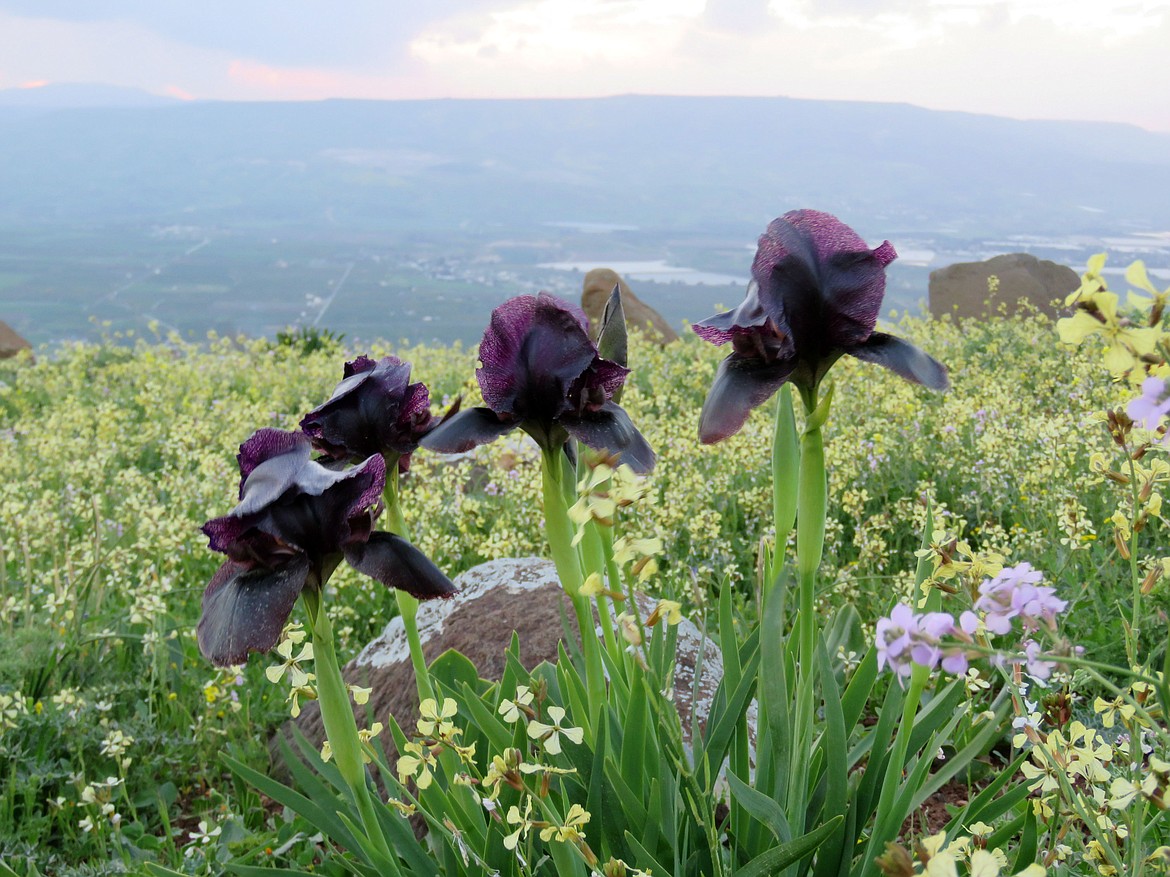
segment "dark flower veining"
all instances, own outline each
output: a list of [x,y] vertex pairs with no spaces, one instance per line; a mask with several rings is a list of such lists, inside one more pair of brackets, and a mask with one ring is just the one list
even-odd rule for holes
[[241,473],[240,502],[229,514],[207,522],[203,528],[212,548],[228,556],[205,590],[197,633],[201,652],[220,667],[245,662],[250,651],[266,651],[274,646],[298,596],[306,588],[321,589],[341,560],[389,587],[405,590],[420,599],[451,596],[457,589],[425,555],[401,537],[372,529],[380,510],[386,462],[375,454],[357,466],[336,472],[312,461],[312,445],[305,434],[262,428],[242,445],[238,457]]
[[418,447],[419,441],[433,426],[436,420],[430,412],[428,391],[424,383],[410,383],[411,365],[391,355],[375,361],[365,355],[345,364],[342,381],[335,388],[329,400],[304,417],[300,425],[318,450],[335,460],[358,462],[378,453],[390,461],[396,460],[403,471],[408,468],[411,453]]
[[535,296],[516,296],[495,309],[481,343],[477,378],[486,406],[460,411],[433,429],[419,442],[427,449],[449,453],[464,452],[519,428],[531,435],[545,450],[560,451],[570,435],[592,449],[609,451],[640,474],[654,467],[654,453],[625,411],[612,399],[630,371],[621,364],[601,357],[595,344],[588,338],[586,316],[545,292]]
[[746,298],[736,309],[701,321],[692,327],[701,338],[716,344],[733,343],[732,352],[721,364],[700,416],[700,440],[711,444],[735,434],[751,412],[790,380],[810,399],[827,371],[844,353],[888,368],[906,379],[940,391],[950,386],[944,366],[905,340],[874,330],[885,292],[885,268],[897,255],[888,240],[873,250],[850,228],[828,213],[797,209],[773,221],[760,238]]

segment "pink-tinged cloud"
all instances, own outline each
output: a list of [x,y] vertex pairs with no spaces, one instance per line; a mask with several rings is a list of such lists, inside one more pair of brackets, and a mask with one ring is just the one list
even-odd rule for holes
[[163,93],[171,97],[186,101],[192,101],[197,99],[195,95],[175,85],[168,85],[163,88]]
[[228,79],[241,91],[250,95],[283,100],[310,100],[343,97],[377,99],[412,98],[434,96],[426,93],[426,83],[418,77],[373,74],[367,75],[316,67],[279,67],[251,60],[236,59],[231,61],[227,69]]
[[32,89],[41,88],[51,84],[50,80],[38,79],[40,80],[32,80],[21,83],[18,87],[22,89]]

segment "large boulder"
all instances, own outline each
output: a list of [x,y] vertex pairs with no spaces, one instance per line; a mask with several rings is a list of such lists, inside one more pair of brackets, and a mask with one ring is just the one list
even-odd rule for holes
[[[1071,268],[1024,253],[997,256],[983,262],[957,263],[931,272],[929,280],[929,306],[931,314],[937,318],[947,313],[957,317],[972,317],[1010,315],[1032,308],[1050,316],[1056,315],[1066,296],[1080,285],[1080,278]],[[988,283],[992,277],[998,278],[996,287],[992,292]]]
[[0,320],[0,359],[14,357],[23,350],[31,350],[33,346],[6,323]]
[[[555,662],[564,630],[563,617],[575,633],[573,609],[562,589],[553,563],[539,558],[514,558],[490,561],[465,572],[454,580],[461,591],[451,599],[422,602],[417,617],[420,638],[428,664],[448,649],[457,649],[474,663],[482,679],[499,680],[505,665],[505,654],[514,632],[518,635],[521,663],[530,670],[543,661]],[[368,706],[378,722],[389,712],[408,733],[418,720],[418,700],[404,625],[398,616],[342,670],[346,682],[373,688]],[[678,628],[673,697],[682,722],[684,740],[690,742],[691,716],[697,714],[699,729],[703,728],[723,672],[720,648],[687,619]],[[311,702],[294,722],[313,744],[319,747],[325,736],[317,704]],[[647,616],[655,604],[648,598],[640,598],[640,611]],[[366,707],[354,707],[361,727],[366,723]],[[695,685],[696,666],[701,676]],[[274,753],[280,739],[273,738]]]
[[664,344],[678,339],[678,335],[666,320],[655,310],[637,298],[623,278],[610,268],[597,268],[589,271],[584,278],[582,298],[582,307],[589,318],[591,326],[591,337],[596,340],[605,306],[615,286],[620,286],[623,307],[627,325],[638,328],[659,339]]

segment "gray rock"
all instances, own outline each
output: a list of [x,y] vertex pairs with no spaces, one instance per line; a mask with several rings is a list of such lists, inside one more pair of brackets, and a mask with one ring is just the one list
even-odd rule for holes
[[[949,314],[959,317],[1014,315],[1030,307],[1053,317],[1063,305],[1063,299],[1080,285],[1080,278],[1071,268],[1023,253],[996,256],[983,262],[957,263],[931,272],[929,282],[929,308],[933,317]],[[998,287],[994,293],[989,293],[989,279],[993,276],[998,278]]]
[[[519,639],[521,663],[530,670],[543,661],[555,662],[563,633],[562,616],[568,620],[569,630],[577,631],[571,605],[562,589],[553,564],[537,557],[493,560],[466,571],[454,580],[461,590],[453,599],[422,602],[417,617],[421,643],[428,664],[448,649],[457,649],[474,663],[483,679],[498,680],[504,671],[506,651],[515,632]],[[405,730],[413,729],[417,718],[418,699],[404,625],[398,616],[342,670],[345,681],[373,688],[368,705],[378,722],[389,712]],[[676,665],[673,681],[673,699],[682,721],[684,740],[689,741],[693,714],[703,729],[724,668],[717,643],[703,637],[697,626],[685,619],[678,627]],[[317,704],[309,703],[295,723],[310,741],[318,747],[325,737]],[[653,599],[639,597],[639,608],[645,618],[654,607]],[[360,727],[366,723],[365,707],[355,707]],[[701,672],[697,686],[694,680],[697,666]]]

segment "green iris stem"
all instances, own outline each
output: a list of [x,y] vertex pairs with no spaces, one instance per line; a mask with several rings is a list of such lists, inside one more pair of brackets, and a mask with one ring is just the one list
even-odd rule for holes
[[603,665],[590,602],[579,593],[584,579],[579,556],[572,543],[573,529],[565,497],[564,474],[560,458],[562,454],[560,449],[543,449],[542,480],[545,527],[553,560],[562,585],[572,602],[578,625],[585,660],[586,680],[591,713],[582,724],[589,739],[593,738],[594,719],[605,700]]
[[823,426],[827,418],[832,396],[831,389],[817,406],[814,390],[805,401],[808,416],[800,442],[799,479],[797,489],[797,569],[799,586],[798,605],[799,655],[802,669],[810,673],[813,665],[815,645],[814,605],[817,573],[822,558],[826,524],[827,502],[827,482],[825,466]]
[[791,385],[786,383],[780,390],[777,405],[772,448],[773,504],[775,535],[771,566],[763,586],[765,596],[775,584],[781,571],[789,535],[795,525],[797,513],[800,458],[800,446],[796,428]]
[[1129,454],[1129,470],[1133,517],[1131,524],[1129,551],[1129,563],[1133,585],[1132,600],[1132,614],[1128,633],[1126,637],[1127,655],[1131,666],[1137,666],[1140,641],[1139,612],[1141,603],[1141,580],[1137,556],[1138,540],[1137,521],[1141,511],[1141,502],[1137,482],[1137,475],[1133,455]]
[[[401,590],[395,590],[400,615],[403,621],[420,704],[426,699],[435,697],[418,631],[417,620],[419,601],[411,595]],[[398,455],[386,456],[386,474],[383,498],[387,520],[387,530],[409,541],[408,526],[402,513],[399,495]]]
[[361,745],[347,687],[342,677],[335,650],[332,628],[327,612],[322,608],[320,590],[306,588],[301,594],[312,630],[318,701],[326,736],[333,750],[334,762],[350,790],[367,836],[376,849],[390,860],[393,856],[382,831],[371,797],[361,753]]
[[[609,580],[607,559],[604,550],[600,524],[590,521],[584,527],[584,534],[581,545],[581,555],[585,561],[585,575],[596,573],[605,580]],[[609,654],[620,667],[621,654],[615,635],[613,618],[610,607],[610,599],[602,593],[596,596],[596,603],[605,646]],[[610,587],[620,586],[620,582],[609,581]]]

